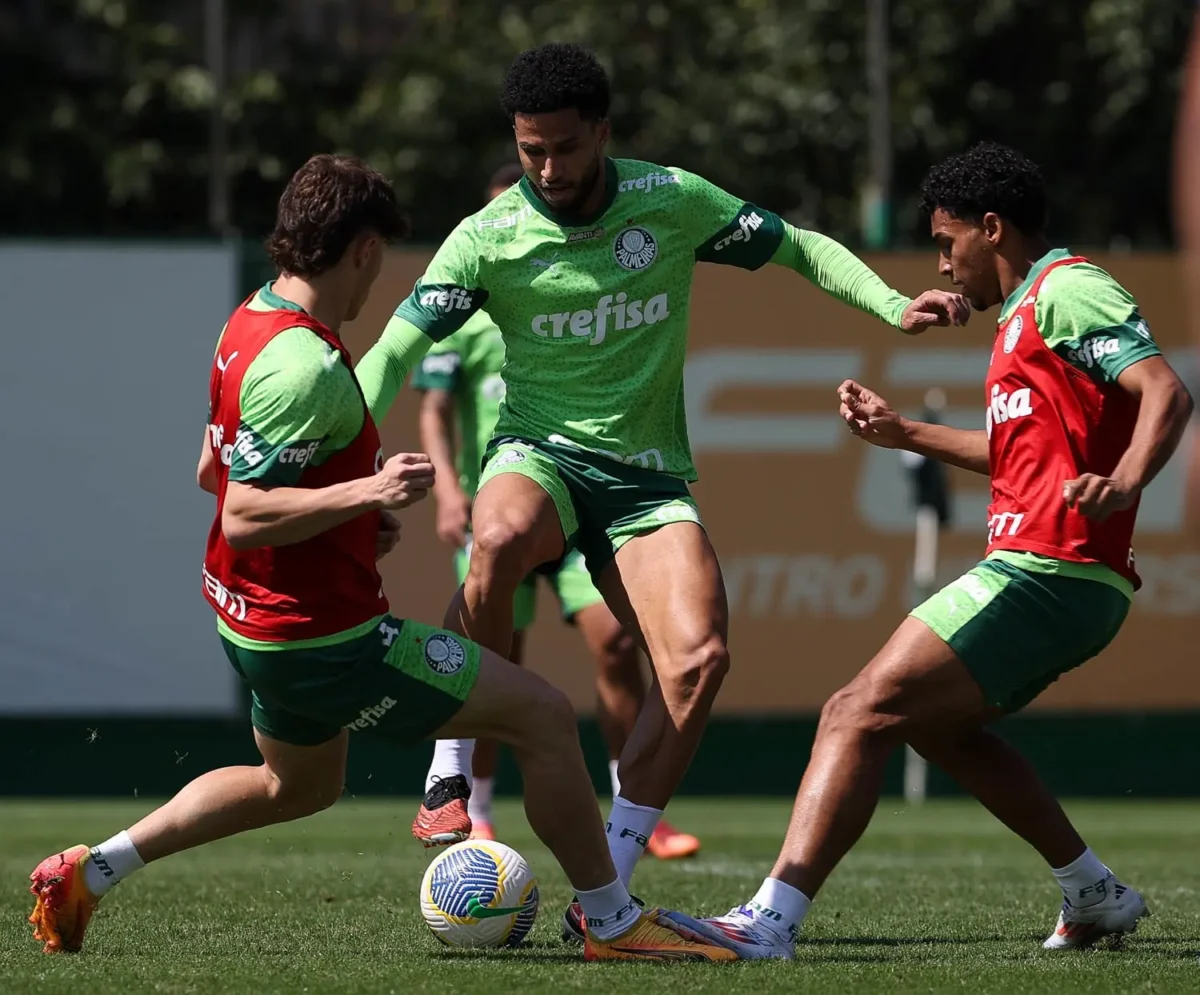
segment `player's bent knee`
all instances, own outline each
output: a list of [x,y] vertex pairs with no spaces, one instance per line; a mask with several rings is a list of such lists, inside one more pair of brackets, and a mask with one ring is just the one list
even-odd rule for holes
[[557,751],[578,737],[578,720],[574,709],[566,694],[547,683],[537,695],[527,700],[516,717],[516,731],[524,745],[537,752]]
[[897,734],[903,724],[903,717],[887,711],[885,705],[886,696],[880,694],[880,689],[871,682],[857,679],[833,694],[827,701],[821,711],[819,731],[829,734],[850,734],[870,736],[883,736]]
[[502,520],[493,520],[479,525],[473,535],[473,543],[469,568],[469,575],[474,582],[485,585],[510,584],[515,592],[517,586],[539,562],[530,562],[538,557],[530,555],[528,544],[531,534],[528,530],[516,524]]
[[671,668],[671,673],[665,675],[660,673],[660,681],[669,681],[678,690],[689,693],[718,688],[729,670],[730,658],[725,640],[717,634],[713,634],[693,649],[682,655],[677,666]]
[[268,781],[268,791],[282,818],[289,819],[312,815],[329,808],[340,798],[344,788],[344,778],[311,779],[295,777],[282,780],[269,768],[264,768]]

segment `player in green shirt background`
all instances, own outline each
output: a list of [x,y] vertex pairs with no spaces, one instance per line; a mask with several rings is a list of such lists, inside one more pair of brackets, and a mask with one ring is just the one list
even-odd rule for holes
[[[419,418],[421,443],[436,467],[437,530],[440,539],[456,548],[455,565],[459,584],[467,577],[471,541],[470,504],[478,486],[482,455],[491,439],[505,388],[500,374],[505,352],[501,330],[481,311],[431,349],[413,376],[413,387],[423,393]],[[597,664],[597,715],[609,753],[614,798],[619,794],[618,759],[644,701],[645,687],[635,642],[610,610],[592,582],[581,554],[574,549],[559,563],[541,572],[553,589],[566,622],[577,627]],[[498,744],[493,740],[438,740],[426,780],[427,801],[417,818],[455,819],[454,840],[461,835],[461,809],[465,804],[473,838],[495,839],[491,805]],[[514,607],[514,635],[509,659],[520,665],[524,654],[524,631],[534,622],[538,575],[532,574],[519,586]],[[696,837],[678,831],[664,820],[656,828],[646,849],[657,858],[671,859],[693,855],[700,847]],[[489,201],[503,194],[524,175],[520,163],[511,163],[494,173],[486,193]]]
[[[612,611],[645,648],[657,677],[621,757],[620,788],[607,825],[610,848],[623,881],[627,881],[691,760],[729,663],[727,602],[721,572],[687,485],[695,477],[684,416],[683,380],[691,286],[697,261],[756,269],[769,262],[788,267],[838,298],[907,332],[964,321],[970,310],[958,294],[929,290],[914,301],[893,290],[848,250],[820,233],[802,230],[682,169],[607,156],[609,83],[595,56],[575,46],[549,43],[518,56],[505,79],[502,103],[513,124],[524,175],[521,182],[455,228],[358,370],[364,389],[380,417],[419,355],[483,309],[504,333],[506,392],[472,512],[474,544],[468,576],[447,611],[446,625],[503,654],[512,646],[514,595],[530,572],[578,547]],[[583,937],[577,905],[565,919],[566,935]],[[806,322],[801,306],[791,318],[801,339]]]

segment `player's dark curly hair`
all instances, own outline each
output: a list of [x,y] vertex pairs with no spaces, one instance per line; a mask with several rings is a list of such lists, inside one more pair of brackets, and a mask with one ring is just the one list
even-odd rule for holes
[[354,238],[370,230],[389,241],[408,235],[409,226],[398,205],[395,193],[389,181],[376,170],[353,156],[317,155],[309,159],[292,177],[280,198],[275,227],[266,243],[267,253],[279,271],[306,277],[316,276],[338,264]]
[[1019,231],[1028,236],[1040,234],[1046,225],[1047,199],[1045,184],[1038,166],[1013,149],[996,143],[983,142],[962,153],[950,157],[930,169],[922,185],[921,210],[929,215],[940,208],[959,220],[980,222],[985,214],[991,212],[1014,224]]
[[575,108],[583,119],[594,121],[607,117],[610,103],[610,88],[606,72],[593,54],[575,44],[549,43],[522,53],[514,60],[504,79],[501,102],[504,111],[511,121],[517,114],[529,115]]

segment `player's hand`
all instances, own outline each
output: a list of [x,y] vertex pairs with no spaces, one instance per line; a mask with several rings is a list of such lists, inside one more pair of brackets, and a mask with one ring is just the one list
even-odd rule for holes
[[380,522],[376,540],[376,561],[380,560],[394,549],[400,539],[401,521],[396,517],[386,510],[381,512]]
[[383,509],[399,509],[407,507],[426,497],[433,484],[435,475],[434,466],[427,455],[402,453],[393,456],[386,461],[382,469],[374,478],[377,497]]
[[1088,473],[1079,477],[1065,482],[1063,486],[1063,498],[1067,505],[1089,518],[1098,521],[1103,521],[1114,513],[1132,507],[1138,496],[1139,490],[1115,479]]
[[900,327],[905,333],[918,334],[933,326],[963,326],[969,321],[971,306],[961,294],[938,290],[930,290],[921,294],[908,305],[902,314]]
[[439,491],[437,495],[436,532],[440,540],[457,549],[464,549],[470,521],[471,500],[460,487],[456,486],[444,494]]
[[852,380],[846,380],[837,388],[840,402],[839,413],[853,434],[874,445],[884,448],[902,448],[907,437],[903,421],[895,410],[880,396]]

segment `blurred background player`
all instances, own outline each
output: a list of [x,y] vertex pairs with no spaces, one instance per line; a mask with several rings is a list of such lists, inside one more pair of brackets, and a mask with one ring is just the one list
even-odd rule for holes
[[370,397],[360,388],[338,331],[359,314],[381,269],[386,243],[408,230],[389,181],[351,156],[314,156],[297,171],[283,192],[268,249],[279,274],[237,308],[222,333],[210,373],[210,412],[197,473],[198,484],[218,498],[204,562],[203,585],[226,657],[253,690],[251,718],[263,764],[215,769],[193,780],[164,805],[96,847],[78,845],[43,860],[31,875],[34,934],[48,952],[79,950],[95,906],[112,886],[154,860],[253,829],[308,816],[333,804],[343,792],[350,729],[370,730],[394,743],[409,744],[434,735],[469,736],[485,731],[512,745],[523,772],[525,805],[531,826],[556,856],[589,911],[586,959],[730,959],[728,954],[682,938],[633,903],[610,858],[569,701],[542,679],[452,633],[391,615],[375,561],[395,547],[398,525],[384,510],[403,508],[426,496],[435,471],[425,454],[399,454],[384,462]]
[[[576,45],[547,44],[518,55],[506,75],[502,98],[525,174],[521,182],[455,227],[371,351],[389,382],[370,388],[381,395],[398,392],[407,364],[484,309],[504,334],[506,394],[472,509],[473,548],[467,578],[447,608],[446,625],[503,654],[512,648],[514,597],[532,571],[577,547],[610,608],[645,649],[656,676],[620,759],[620,788],[606,824],[611,853],[623,881],[628,882],[696,750],[729,664],[727,598],[721,570],[688,485],[696,477],[682,402],[692,278],[700,260],[754,271],[769,262],[788,268],[850,305],[908,333],[965,320],[968,306],[954,293],[930,290],[913,300],[893,289],[841,244],[821,234],[795,228],[773,212],[755,206],[682,169],[608,156],[610,88],[606,72],[593,54]],[[581,909],[573,902],[564,918],[564,937],[582,939]]]
[[[467,576],[470,551],[470,509],[479,479],[482,456],[491,440],[505,388],[501,373],[504,357],[503,335],[485,311],[478,312],[456,332],[432,348],[413,376],[413,387],[423,393],[419,418],[421,444],[437,469],[434,487],[438,537],[456,549],[455,566],[460,585]],[[566,622],[577,627],[597,665],[597,717],[608,751],[613,797],[619,795],[618,760],[644,701],[645,687],[636,643],[613,614],[592,582],[581,554],[573,549],[563,561],[530,575],[519,587],[514,605],[514,632],[509,659],[520,666],[524,658],[524,631],[534,622],[539,572],[554,590]],[[417,817],[418,835],[440,844],[466,838],[495,839],[492,815],[493,780],[497,761],[497,743],[493,740],[438,740],[425,785],[426,799]],[[699,840],[661,820],[650,837],[647,852],[661,860],[691,856],[699,850]],[[504,193],[524,175],[519,162],[498,169],[487,188],[488,201]]]
[[915,609],[874,659],[825,705],[781,853],[771,874],[751,901],[716,919],[682,921],[747,957],[791,958],[798,931],[819,888],[866,828],[878,801],[888,756],[904,742],[944,770],[1045,859],[1063,893],[1062,909],[1046,949],[1085,948],[1106,935],[1131,933],[1148,909],[1138,892],[1118,880],[1085,843],[1028,761],[985,725],[1002,715],[1020,710],[1061,676],[1102,652],[1124,624],[1138,580],[1131,539],[1141,493],[1173,454],[1191,411],[1191,398],[1156,346],[1132,296],[1102,269],[1045,240],[1046,194],[1038,167],[1011,149],[984,143],[931,169],[921,198],[940,252],[939,272],[962,290],[975,310],[1001,309],[988,370],[986,430],[970,431],[903,419],[880,396],[850,380],[840,386],[841,416],[854,434],[875,445],[911,451],[992,477],[986,560]]

